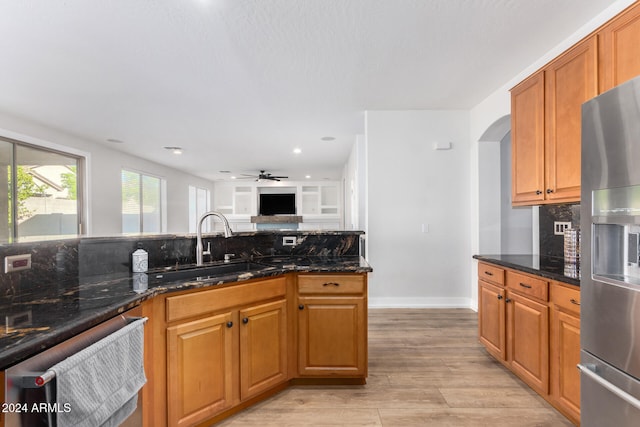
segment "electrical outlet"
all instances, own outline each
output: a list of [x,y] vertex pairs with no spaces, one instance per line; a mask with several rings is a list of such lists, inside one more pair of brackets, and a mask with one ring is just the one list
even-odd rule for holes
[[284,236],[283,239],[283,246],[295,246],[297,243],[297,237],[295,236]]
[[564,231],[570,229],[571,229],[571,222],[568,222],[554,221],[554,234],[557,235],[564,235]]
[[4,272],[6,273],[30,269],[31,267],[31,254],[24,254],[20,255],[5,256],[4,260]]

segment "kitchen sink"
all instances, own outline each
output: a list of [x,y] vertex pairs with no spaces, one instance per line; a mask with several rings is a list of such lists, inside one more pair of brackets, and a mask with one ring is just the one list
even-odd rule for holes
[[219,277],[235,274],[239,274],[258,271],[270,268],[266,265],[247,261],[236,262],[199,267],[187,269],[154,273],[149,275],[152,282],[170,282],[182,280],[191,280],[200,281],[213,280]]

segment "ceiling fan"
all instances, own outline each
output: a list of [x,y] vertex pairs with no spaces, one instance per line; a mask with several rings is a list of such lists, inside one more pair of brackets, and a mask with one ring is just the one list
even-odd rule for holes
[[240,174],[244,177],[249,178],[255,178],[256,181],[266,180],[279,181],[282,179],[286,179],[289,177],[287,176],[275,176],[270,173],[265,173],[265,170],[260,170],[260,172],[258,175],[254,175]]

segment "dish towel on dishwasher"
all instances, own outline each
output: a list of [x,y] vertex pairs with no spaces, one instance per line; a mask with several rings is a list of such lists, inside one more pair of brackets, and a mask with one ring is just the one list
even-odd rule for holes
[[137,393],[146,382],[143,363],[144,325],[146,318],[140,318],[50,368],[55,371],[56,379],[57,427],[78,427],[117,426],[136,410],[137,402]]

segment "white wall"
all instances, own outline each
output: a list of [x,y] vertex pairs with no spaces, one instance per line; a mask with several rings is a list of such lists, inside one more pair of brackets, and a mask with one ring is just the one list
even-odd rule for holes
[[95,236],[118,235],[122,233],[121,208],[121,169],[126,168],[162,177],[167,180],[167,233],[188,233],[188,185],[195,185],[213,191],[213,182],[181,172],[177,170],[114,150],[105,145],[88,141],[73,135],[5,114],[0,114],[0,136],[80,155],[87,156],[87,177],[88,199],[87,206],[89,221],[87,234]]
[[[467,111],[367,111],[366,116],[367,168],[368,180],[368,223],[367,227],[368,259],[374,269],[370,276],[369,301],[371,306],[402,306],[407,307],[428,306],[469,307],[471,302],[468,281],[471,265],[469,238],[470,181],[469,162],[469,116]],[[452,150],[434,151],[434,142],[452,142]],[[422,233],[422,224],[428,225],[428,233]]]

